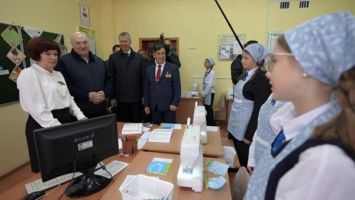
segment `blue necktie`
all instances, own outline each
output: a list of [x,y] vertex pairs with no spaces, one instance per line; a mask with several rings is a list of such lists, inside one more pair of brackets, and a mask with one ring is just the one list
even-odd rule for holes
[[272,152],[271,152],[273,156],[276,156],[279,152],[281,149],[282,145],[285,140],[285,137],[284,132],[285,131],[281,130],[277,137],[275,139],[273,143],[272,144]]
[[246,79],[248,76],[248,72],[246,71],[243,75],[243,76],[242,80],[246,80]]
[[276,100],[272,99],[271,102],[270,102],[273,107],[276,103]]

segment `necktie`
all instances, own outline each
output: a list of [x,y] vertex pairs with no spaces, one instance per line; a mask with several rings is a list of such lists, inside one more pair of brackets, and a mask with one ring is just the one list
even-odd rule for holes
[[275,106],[276,102],[276,100],[272,99],[270,103],[271,103],[272,106]]
[[248,72],[246,71],[243,75],[243,76],[242,80],[246,80],[246,79],[248,76]]
[[284,132],[285,131],[281,130],[277,137],[275,139],[273,143],[272,144],[272,152],[271,152],[274,157],[278,154],[281,149],[282,146],[284,141],[285,141],[285,137]]
[[159,82],[161,74],[161,65],[158,65],[158,69],[155,77],[155,81],[158,82]]

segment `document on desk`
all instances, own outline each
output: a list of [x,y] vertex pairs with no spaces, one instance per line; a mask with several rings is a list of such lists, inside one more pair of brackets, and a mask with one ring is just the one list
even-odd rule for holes
[[162,123],[161,125],[163,129],[182,129],[182,125],[181,124],[167,123]]
[[125,123],[122,130],[122,135],[138,134],[142,134],[143,126],[143,124],[141,123]]
[[219,127],[217,126],[207,126],[207,131],[210,132],[218,132],[219,131]]
[[153,173],[163,175],[167,175],[171,167],[172,159],[161,158],[155,157],[151,162],[147,168],[146,171],[149,173]]
[[154,129],[151,133],[149,137],[149,142],[168,143],[170,143],[171,136],[173,131],[173,129]]

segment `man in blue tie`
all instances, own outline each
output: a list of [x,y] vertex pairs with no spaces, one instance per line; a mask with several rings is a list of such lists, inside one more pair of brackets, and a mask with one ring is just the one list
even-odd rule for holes
[[155,63],[149,66],[146,70],[145,80],[144,85],[144,109],[146,114],[151,114],[152,118],[152,122],[158,124],[164,122],[175,123],[176,119],[176,111],[178,108],[179,103],[181,94],[181,90],[179,70],[177,66],[173,64],[166,62],[166,50],[165,45],[161,43],[157,43],[154,48],[153,56],[155,60]]

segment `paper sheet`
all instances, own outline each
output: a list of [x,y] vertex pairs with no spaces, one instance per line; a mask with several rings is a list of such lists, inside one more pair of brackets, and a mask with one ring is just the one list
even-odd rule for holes
[[161,125],[163,129],[182,129],[182,125],[180,124],[166,123],[162,123]]
[[22,39],[18,34],[13,26],[8,26],[1,34],[2,38],[12,47],[15,47],[19,45],[22,41]]
[[212,160],[214,161],[209,162],[207,168],[207,169],[209,172],[223,176],[225,175],[228,170],[229,166],[229,165],[216,161]]
[[143,126],[143,124],[141,123],[125,123],[122,130],[122,135],[137,134],[142,134]]
[[171,164],[173,160],[171,159],[160,158],[156,157],[157,158],[154,158],[147,168],[146,171],[149,173],[153,173],[163,175],[167,175],[171,167]]
[[170,143],[171,136],[173,131],[173,129],[154,129],[151,133],[149,137],[149,142],[155,142],[166,143]]

